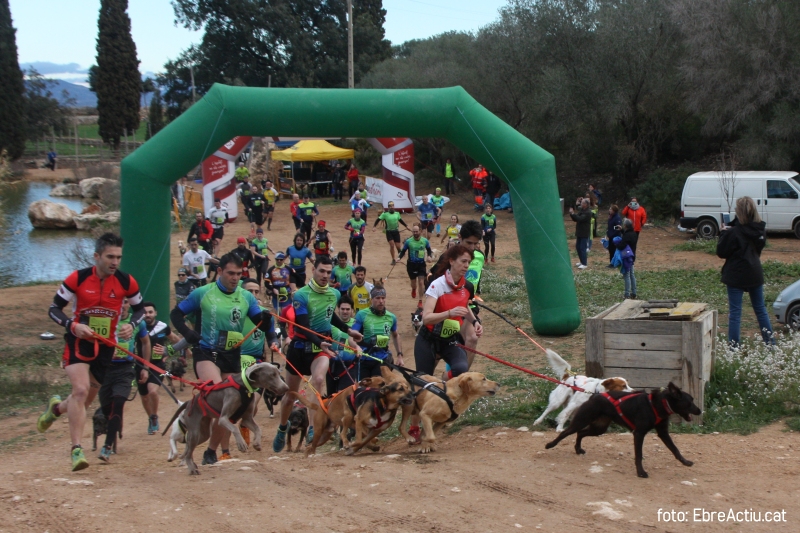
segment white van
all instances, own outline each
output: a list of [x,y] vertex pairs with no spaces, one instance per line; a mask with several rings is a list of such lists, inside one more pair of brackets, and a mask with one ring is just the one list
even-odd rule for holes
[[[717,172],[701,172],[690,175],[687,179],[682,193],[680,229],[696,229],[696,233],[703,238],[711,238],[718,235],[723,213],[735,219],[735,203],[738,198],[748,196],[754,199],[760,215],[765,222],[767,231],[792,231],[800,239],[800,176],[797,172],[783,171],[738,171],[724,176]],[[729,203],[724,192],[726,188],[731,191]]]

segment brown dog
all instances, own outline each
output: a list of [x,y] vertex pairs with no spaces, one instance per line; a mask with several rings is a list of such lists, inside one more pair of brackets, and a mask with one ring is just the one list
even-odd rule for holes
[[[194,449],[209,438],[211,422],[215,416],[212,410],[219,414],[219,425],[230,431],[235,438],[238,449],[242,452],[246,452],[248,447],[241,434],[237,424],[232,423],[230,419],[242,405],[242,396],[239,391],[244,387],[241,375],[235,373],[232,377],[238,388],[232,386],[211,391],[204,395],[195,395],[191,401],[183,403],[175,413],[165,429],[165,434],[179,416],[186,430],[185,435],[186,448],[181,458],[186,463],[190,475],[198,475],[199,471],[192,457]],[[245,376],[253,388],[259,388],[270,391],[276,395],[284,394],[288,388],[281,378],[276,367],[265,362],[248,367]],[[242,425],[253,432],[252,440],[254,449],[260,450],[261,430],[252,417],[256,402],[250,401],[248,407],[241,416]],[[201,405],[201,398],[205,401],[207,405]]]
[[[428,453],[436,450],[435,441],[435,432],[456,416],[463,414],[476,399],[483,397],[494,396],[500,387],[498,383],[487,379],[483,374],[475,372],[466,372],[445,382],[429,375],[418,376],[426,381],[444,389],[452,404],[452,410],[445,400],[429,390],[420,390],[413,404],[413,414],[418,414],[421,419],[421,425],[424,431],[421,444],[420,453]],[[405,426],[407,418],[405,409],[401,423],[401,428]]]
[[[343,444],[346,450],[346,455],[352,455],[366,445],[374,451],[379,451],[380,447],[371,441],[392,425],[398,409],[403,405],[413,406],[413,397],[409,384],[405,382],[395,382],[384,386],[379,389],[358,389],[352,392],[348,398],[347,404],[349,409],[345,411],[340,423]],[[346,434],[348,429],[352,427],[354,421],[357,441],[352,446]]]
[[[301,395],[293,391],[288,392],[289,396],[299,401],[308,408],[313,421],[314,435],[311,444],[306,447],[306,456],[315,455],[317,447],[324,444],[329,440],[338,424],[344,415],[345,411],[350,409],[347,406],[347,398],[354,389],[352,386],[329,398],[323,399],[322,408],[318,403],[311,400],[305,395]],[[358,383],[359,387],[379,388],[385,385],[383,378],[378,377],[364,378]]]

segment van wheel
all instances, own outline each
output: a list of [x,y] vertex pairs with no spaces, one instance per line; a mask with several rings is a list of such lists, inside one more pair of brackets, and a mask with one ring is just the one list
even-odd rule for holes
[[785,324],[795,331],[800,330],[800,303],[795,303],[788,309],[785,318]]
[[716,237],[718,233],[718,228],[716,222],[712,220],[706,219],[698,223],[696,230],[697,235],[702,238],[706,239],[710,239]]
[[798,220],[794,225],[794,233],[796,237],[800,239],[800,220]]

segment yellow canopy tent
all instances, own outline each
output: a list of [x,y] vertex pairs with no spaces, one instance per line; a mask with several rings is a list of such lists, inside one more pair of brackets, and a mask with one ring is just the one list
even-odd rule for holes
[[304,161],[318,161],[342,159],[354,159],[354,150],[340,148],[333,145],[324,140],[303,140],[298,142],[293,146],[284,150],[276,151],[272,151],[271,156],[272,160],[278,160],[295,162]]

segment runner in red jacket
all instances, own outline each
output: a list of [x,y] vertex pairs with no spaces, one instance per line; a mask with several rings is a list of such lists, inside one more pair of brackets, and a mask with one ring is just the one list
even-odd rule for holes
[[[72,470],[77,471],[88,467],[81,445],[86,416],[86,408],[91,404],[103,381],[105,372],[114,354],[114,349],[94,338],[96,334],[113,341],[129,339],[143,317],[144,312],[142,299],[137,282],[134,278],[118,269],[122,256],[123,239],[112,233],[106,233],[96,241],[94,257],[95,266],[73,272],[64,280],[49,309],[49,316],[66,330],[64,337],[66,342],[62,362],[72,386],[72,393],[62,402],[60,396],[53,396],[48,403],[47,409],[37,420],[37,430],[45,432],[62,413],[68,413],[72,448]],[[130,322],[117,328],[125,297],[130,302],[132,314]],[[71,317],[64,313],[63,308],[72,301]]]

